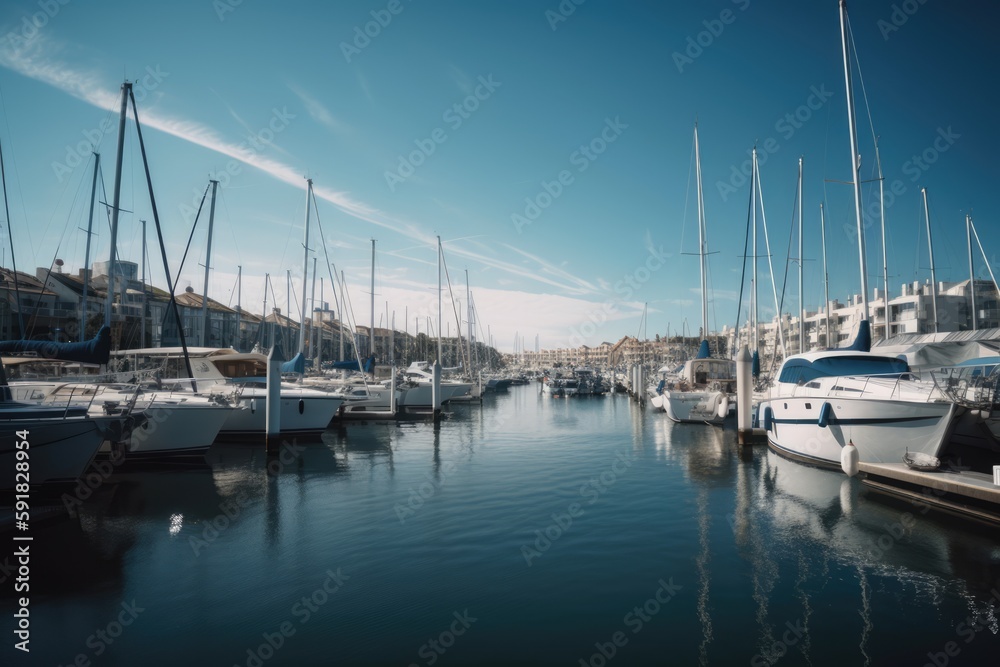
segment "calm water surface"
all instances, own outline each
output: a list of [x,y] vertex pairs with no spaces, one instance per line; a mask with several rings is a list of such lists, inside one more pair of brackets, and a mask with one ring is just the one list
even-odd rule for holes
[[[82,507],[80,519],[35,528],[30,664],[158,665],[497,664],[608,664],[995,665],[1000,643],[992,590],[1000,590],[1000,542],[996,531],[866,492],[856,480],[789,462],[760,447],[740,453],[731,429],[669,423],[664,414],[639,409],[622,397],[550,399],[529,385],[487,398],[483,406],[458,406],[436,433],[430,424],[352,425],[325,433],[321,442],[295,443],[269,464],[260,446],[215,446],[205,469],[116,475]],[[3,664],[25,664],[8,639]],[[4,604],[11,607],[10,586],[4,586]]]

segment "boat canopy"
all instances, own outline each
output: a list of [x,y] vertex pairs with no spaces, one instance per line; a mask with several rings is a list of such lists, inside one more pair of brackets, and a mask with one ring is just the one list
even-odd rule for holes
[[878,376],[895,375],[909,372],[909,367],[905,360],[892,357],[861,355],[839,355],[834,357],[822,357],[812,360],[801,358],[792,358],[787,360],[782,368],[778,381],[782,383],[800,384],[824,377],[880,375]]
[[110,357],[111,343],[110,330],[109,326],[103,326],[94,338],[88,341],[73,343],[62,343],[53,341],[35,340],[0,341],[0,354],[11,354],[34,353],[39,357],[64,361],[94,364],[107,364]]

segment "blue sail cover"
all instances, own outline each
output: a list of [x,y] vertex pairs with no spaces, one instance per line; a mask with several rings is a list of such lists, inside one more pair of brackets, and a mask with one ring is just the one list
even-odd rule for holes
[[857,336],[852,344],[845,349],[855,351],[869,352],[871,348],[871,337],[869,323],[867,320],[862,320],[859,324],[859,330]]
[[375,356],[371,356],[365,360],[363,369],[362,369],[359,360],[349,360],[337,362],[333,362],[329,367],[335,370],[362,370],[364,372],[369,373],[373,370],[375,362]]
[[703,359],[710,358],[710,352],[709,345],[707,340],[702,340],[700,346],[696,359]]
[[28,340],[4,341],[0,342],[0,354],[12,354],[35,353],[38,357],[63,361],[103,365],[108,363],[110,357],[111,345],[110,328],[104,325],[94,338],[88,341],[73,343],[63,343],[52,341]]
[[752,377],[756,379],[760,377],[760,361],[759,352],[755,350],[752,356]]
[[292,359],[282,364],[281,369],[281,373],[295,373],[301,375],[305,373],[305,356],[300,352],[295,355]]

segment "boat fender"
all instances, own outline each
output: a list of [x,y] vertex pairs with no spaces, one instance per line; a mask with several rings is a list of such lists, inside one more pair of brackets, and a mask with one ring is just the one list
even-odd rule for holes
[[825,429],[829,424],[833,416],[832,411],[832,407],[828,402],[824,402],[820,409],[818,420],[818,426]]
[[304,408],[305,406],[304,401],[305,400],[300,398],[298,402],[298,410],[299,414],[303,414],[304,412]]
[[848,444],[843,447],[841,454],[841,465],[842,469],[848,476],[852,477],[858,474],[859,470],[859,454],[857,448],[851,439]]
[[250,402],[250,406],[251,414],[255,414],[256,408],[256,399],[252,398]]
[[767,431],[771,431],[773,426],[773,409],[769,406],[765,406],[763,413],[763,428]]
[[729,408],[729,399],[728,395],[723,394],[718,404],[717,411],[717,415],[720,419],[724,419],[728,416]]

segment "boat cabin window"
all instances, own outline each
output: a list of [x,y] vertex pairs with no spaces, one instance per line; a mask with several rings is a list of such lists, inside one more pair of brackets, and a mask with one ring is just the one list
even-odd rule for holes
[[214,362],[219,372],[224,376],[228,378],[237,378],[266,376],[266,365],[261,369],[255,360],[248,359],[243,359],[239,360],[217,360]]
[[813,361],[802,359],[790,359],[783,365],[778,382],[792,384],[801,384],[825,377],[881,375],[897,375],[909,372],[907,361],[892,357],[858,356],[838,356],[817,359]]

